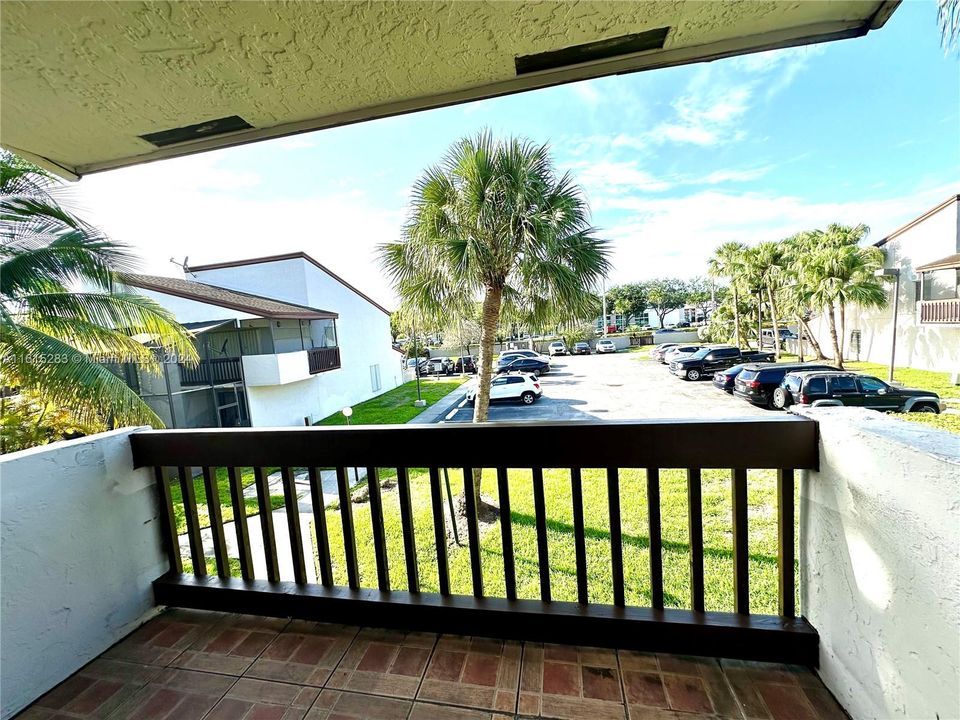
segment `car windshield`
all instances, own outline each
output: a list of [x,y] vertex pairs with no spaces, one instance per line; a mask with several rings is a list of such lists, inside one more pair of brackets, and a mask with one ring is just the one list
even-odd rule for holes
[[748,381],[754,379],[757,375],[759,371],[751,369],[743,369],[737,378],[744,381]]
[[697,360],[702,359],[710,352],[710,348],[702,348],[692,354],[690,359],[694,359]]

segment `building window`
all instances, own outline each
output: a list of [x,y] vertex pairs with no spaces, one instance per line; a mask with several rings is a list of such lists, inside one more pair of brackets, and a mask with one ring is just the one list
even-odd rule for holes
[[381,381],[380,368],[379,364],[374,364],[369,367],[370,373],[371,388],[374,393],[381,389]]
[[960,296],[960,269],[956,268],[927,271],[922,274],[922,284],[923,300],[928,301],[956,299]]

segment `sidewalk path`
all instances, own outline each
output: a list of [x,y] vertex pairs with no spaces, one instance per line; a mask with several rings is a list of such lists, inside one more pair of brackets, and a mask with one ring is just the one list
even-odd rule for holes
[[466,391],[472,380],[471,379],[459,386],[415,417],[409,420],[407,424],[432,424],[440,421],[464,399]]

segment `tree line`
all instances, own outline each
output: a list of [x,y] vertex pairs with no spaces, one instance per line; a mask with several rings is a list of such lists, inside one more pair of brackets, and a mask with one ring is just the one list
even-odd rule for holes
[[[870,230],[864,225],[829,224],[826,229],[807,230],[778,241],[767,241],[751,247],[739,242],[728,242],[718,247],[709,261],[709,275],[729,281],[729,291],[711,318],[712,339],[721,339],[747,345],[747,318],[756,319],[758,343],[766,317],[777,339],[781,323],[796,323],[799,329],[801,357],[804,341],[809,342],[818,360],[827,358],[809,325],[812,316],[818,313],[826,319],[829,330],[834,362],[842,369],[846,331],[845,307],[849,305],[871,308],[883,308],[888,302],[883,281],[874,274],[883,267],[884,255],[879,248],[859,245]],[[775,342],[775,351],[779,360],[779,342]]]
[[642,282],[628,283],[611,287],[606,293],[608,308],[621,315],[627,320],[632,317],[636,320],[642,317],[647,310],[652,310],[657,315],[661,328],[667,314],[674,310],[690,305],[699,311],[698,316],[707,317],[717,301],[722,298],[727,290],[708,278],[698,277],[688,280],[669,277]]

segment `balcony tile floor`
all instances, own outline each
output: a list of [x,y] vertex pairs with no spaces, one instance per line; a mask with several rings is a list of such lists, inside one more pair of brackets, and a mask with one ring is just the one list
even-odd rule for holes
[[812,671],[793,666],[468,637],[414,633],[198,611],[170,610],[150,621],[48,693],[20,715],[20,720],[98,718],[113,720],[504,720],[510,718],[550,718],[573,720],[845,720],[845,714]]

